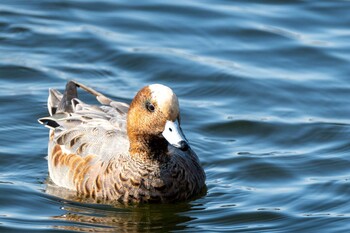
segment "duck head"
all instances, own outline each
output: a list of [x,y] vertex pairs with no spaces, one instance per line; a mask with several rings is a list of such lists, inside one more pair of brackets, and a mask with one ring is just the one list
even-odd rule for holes
[[188,150],[189,146],[180,126],[180,114],[178,98],[175,94],[169,87],[159,84],[153,84],[143,88],[137,93],[132,102],[129,109],[127,121],[127,131],[130,142],[130,154],[147,154],[151,155],[156,154],[164,154],[169,144],[184,151]]

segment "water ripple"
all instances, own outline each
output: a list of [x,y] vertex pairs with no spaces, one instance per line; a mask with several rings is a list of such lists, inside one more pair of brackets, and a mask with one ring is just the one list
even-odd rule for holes
[[[202,231],[259,232],[348,232],[349,212],[348,198],[350,179],[349,141],[350,123],[349,92],[350,58],[349,36],[350,4],[346,1],[248,1],[187,1],[165,2],[157,0],[142,2],[74,0],[70,1],[48,0],[31,1],[14,0],[0,3],[0,113],[0,231],[23,232],[89,231],[106,232],[124,231],[131,232],[169,231],[194,232]],[[93,203],[77,197],[75,193],[53,187],[47,179],[47,131],[37,124],[37,118],[47,115],[46,105],[48,88],[62,89],[68,79],[77,79],[117,100],[129,102],[140,87],[150,83],[161,83],[171,86],[180,98],[182,125],[191,146],[199,156],[207,175],[207,196],[183,203],[151,205],[133,205]],[[88,102],[95,98],[81,92],[81,97]]]

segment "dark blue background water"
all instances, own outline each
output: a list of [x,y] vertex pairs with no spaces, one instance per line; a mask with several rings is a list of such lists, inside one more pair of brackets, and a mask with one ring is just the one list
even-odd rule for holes
[[[72,1],[54,0],[23,1],[13,0],[0,2],[0,231],[45,232],[62,230],[136,232],[170,231],[291,232],[348,232],[350,225],[350,1],[220,1],[216,0],[196,1],[188,0],[166,1],[76,0]],[[199,156],[207,175],[208,195],[193,201],[168,205],[115,206],[88,204],[72,198],[63,198],[50,191],[46,183],[47,173],[46,155],[48,131],[36,122],[37,118],[47,115],[46,102],[49,87],[62,89],[68,79],[78,80],[117,100],[130,102],[137,90],[150,83],[162,83],[172,87],[179,96],[185,133]]]

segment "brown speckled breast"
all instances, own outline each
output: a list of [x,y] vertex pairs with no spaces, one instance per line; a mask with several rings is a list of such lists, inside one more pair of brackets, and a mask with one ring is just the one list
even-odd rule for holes
[[106,162],[102,162],[96,159],[95,155],[88,155],[84,157],[74,154],[68,154],[63,152],[60,145],[54,145],[49,157],[50,175],[58,185],[71,189],[76,190],[78,194],[98,200],[116,200],[124,202],[171,202],[189,199],[193,196],[200,194],[205,186],[205,174],[192,150],[180,155],[172,153],[171,158],[165,163],[159,163],[155,161],[149,163],[139,162],[127,157],[121,156]]

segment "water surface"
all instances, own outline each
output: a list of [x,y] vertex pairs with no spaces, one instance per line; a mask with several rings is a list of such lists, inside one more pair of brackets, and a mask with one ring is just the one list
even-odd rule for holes
[[[350,227],[350,113],[350,43],[350,1],[188,1],[182,0],[171,2],[153,0],[134,2],[104,0],[98,1],[76,0],[65,1],[51,0],[26,1],[13,0],[0,3],[0,202],[0,232],[15,232],[95,231],[100,232],[201,232],[205,231],[254,232],[347,232]],[[47,130],[37,123],[37,118],[47,115],[46,102],[49,87],[63,89],[66,80],[74,79],[92,87],[112,98],[129,103],[139,88],[150,83],[162,83],[172,87],[180,99],[183,128],[192,146],[199,156],[207,175],[208,194],[203,197],[183,203],[169,204],[145,204],[136,206],[97,204],[88,203],[70,196],[65,197],[47,182]],[[83,99],[93,101],[90,96],[82,94]]]

